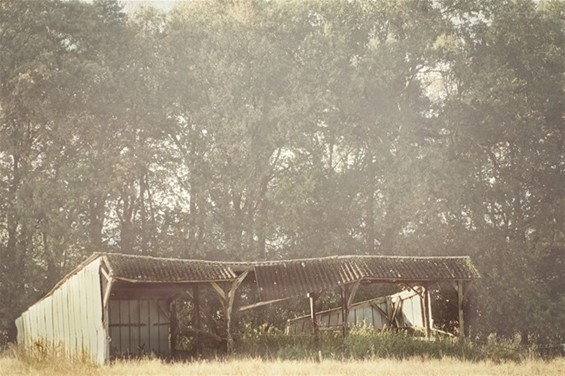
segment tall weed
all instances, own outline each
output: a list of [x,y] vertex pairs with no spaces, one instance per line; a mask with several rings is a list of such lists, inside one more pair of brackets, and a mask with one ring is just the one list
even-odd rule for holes
[[97,373],[98,366],[91,362],[87,355],[69,358],[65,352],[63,346],[53,346],[41,341],[36,341],[32,346],[28,347],[14,345],[9,347],[7,351],[10,356],[24,364],[28,371],[35,374],[76,375],[74,374],[89,375],[93,375]]
[[424,359],[435,359],[450,358],[468,361],[477,361],[490,360],[497,363],[509,361],[518,362],[526,356],[526,352],[516,343],[492,340],[482,346],[469,340],[459,340],[458,338],[440,337],[425,338],[404,332],[376,331],[370,328],[358,327],[352,329],[347,337],[343,339],[339,332],[321,332],[319,342],[312,335],[290,336],[277,329],[272,329],[266,332],[250,328],[241,336],[236,349],[237,357],[259,357],[265,359],[296,360],[306,360],[317,359],[320,353],[325,358],[344,360],[365,360],[379,358],[406,359],[417,357]]

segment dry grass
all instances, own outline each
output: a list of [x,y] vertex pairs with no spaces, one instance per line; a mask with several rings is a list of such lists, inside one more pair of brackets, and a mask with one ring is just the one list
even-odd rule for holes
[[14,353],[7,353],[0,357],[0,375],[79,375],[96,376],[127,375],[271,375],[361,375],[365,376],[377,374],[381,376],[394,375],[505,375],[527,376],[538,375],[565,375],[565,359],[561,358],[548,362],[537,360],[530,360],[519,363],[510,363],[495,364],[491,362],[463,362],[451,359],[433,360],[414,359],[401,361],[388,359],[379,359],[363,361],[344,361],[325,360],[320,363],[304,361],[264,361],[255,359],[222,361],[203,361],[188,363],[167,363],[154,359],[134,361],[120,361],[102,367],[98,367],[80,362],[50,361],[50,360],[33,363],[34,361],[18,359]]
[[563,360],[550,363],[538,362],[527,362],[523,364],[510,363],[497,365],[490,363],[477,363],[461,362],[449,359],[439,360],[418,360],[414,359],[405,361],[385,360],[357,361],[345,362],[327,360],[320,363],[300,361],[275,361],[245,360],[222,362],[201,362],[189,364],[171,365],[164,365],[157,362],[146,363],[142,362],[135,366],[125,363],[111,365],[104,374],[109,375],[124,375],[128,374],[147,375],[246,375],[347,375],[415,375],[525,375],[562,375],[565,370],[565,364]]

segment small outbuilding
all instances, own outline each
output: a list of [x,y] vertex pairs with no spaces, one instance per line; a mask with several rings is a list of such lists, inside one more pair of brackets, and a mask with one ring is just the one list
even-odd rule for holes
[[[28,346],[42,344],[62,350],[70,357],[86,357],[99,364],[115,357],[145,354],[170,355],[173,351],[178,328],[172,303],[178,296],[189,297],[193,305],[193,324],[198,349],[200,307],[199,300],[201,288],[208,287],[215,292],[221,303],[226,329],[226,341],[229,352],[232,344],[231,325],[234,302],[239,286],[246,284],[256,291],[258,302],[237,309],[241,311],[298,297],[309,298],[312,334],[316,334],[319,330],[316,298],[325,291],[337,291],[341,293],[341,307],[321,315],[339,318],[332,326],[340,326],[346,336],[349,323],[345,318],[362,306],[353,304],[355,293],[360,284],[381,283],[400,284],[415,293],[409,297],[417,300],[420,307],[429,307],[428,285],[438,282],[450,282],[458,292],[460,334],[463,333],[463,300],[468,284],[480,276],[468,257],[343,256],[266,262],[221,262],[151,257],[106,253],[95,253],[70,273],[39,301],[26,310],[16,321],[19,343]],[[418,324],[428,333],[431,327],[431,316],[428,309],[421,308]]]

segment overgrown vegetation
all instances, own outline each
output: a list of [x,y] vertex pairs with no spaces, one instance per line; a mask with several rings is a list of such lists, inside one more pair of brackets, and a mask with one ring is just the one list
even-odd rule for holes
[[359,360],[389,358],[401,360],[416,357],[427,359],[441,359],[446,357],[466,361],[483,361],[488,360],[496,363],[510,361],[519,362],[532,354],[517,341],[497,340],[491,337],[486,344],[481,345],[468,340],[462,341],[457,338],[440,336],[429,339],[402,332],[398,333],[388,331],[382,332],[362,327],[352,329],[349,335],[344,339],[339,332],[321,332],[319,344],[313,335],[289,336],[276,329],[272,329],[267,332],[252,329],[242,336],[236,350],[237,356],[242,357],[258,357],[266,359],[299,360],[309,360],[318,359],[320,353],[322,358],[345,360]]
[[[493,362],[488,360],[466,361],[448,357],[436,358],[419,355],[401,359],[395,357],[386,359],[372,356],[370,358],[342,359],[331,353],[326,353],[322,361],[297,357],[293,361],[290,356],[274,359],[237,357],[230,359],[195,360],[188,362],[168,362],[153,358],[121,360],[102,366],[94,366],[83,360],[69,360],[61,356],[60,350],[50,354],[38,349],[26,352],[16,348],[12,348],[0,354],[0,376],[29,375],[39,376],[60,375],[104,376],[120,375],[220,375],[243,376],[254,374],[265,375],[270,374],[316,376],[321,374],[328,375],[376,374],[387,376],[413,374],[416,370],[419,375],[429,375],[448,374],[453,376],[496,375],[530,376],[535,375],[561,375],[565,364],[565,357],[550,362],[528,359],[520,363],[499,361]],[[400,347],[411,346],[406,343]]]
[[43,343],[38,342],[29,348],[11,345],[2,354],[3,357],[17,360],[23,367],[27,373],[34,374],[38,373],[45,374],[60,375],[64,374],[87,375],[96,371],[98,366],[89,361],[87,357],[79,357],[69,358],[66,356],[62,347],[53,347]]

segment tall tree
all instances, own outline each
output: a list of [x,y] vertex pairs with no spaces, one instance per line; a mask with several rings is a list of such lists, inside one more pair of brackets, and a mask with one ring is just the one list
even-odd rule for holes
[[466,168],[460,178],[465,187],[465,197],[461,200],[459,208],[470,224],[469,230],[480,234],[489,244],[476,241],[476,258],[484,272],[483,286],[488,293],[481,294],[480,307],[481,318],[489,318],[478,323],[487,329],[507,336],[521,330],[525,342],[531,333],[541,337],[551,332],[563,338],[563,332],[554,326],[563,324],[550,319],[560,298],[552,300],[547,297],[547,281],[536,266],[551,249],[562,249],[564,238],[562,223],[563,219],[564,125],[563,107],[565,99],[563,77],[565,66],[563,56],[564,39],[562,14],[563,2],[542,2],[518,1],[484,5],[473,14],[466,13],[458,35],[463,45],[463,56],[452,64],[450,84],[453,89],[448,98],[446,117],[453,142],[453,154]]

